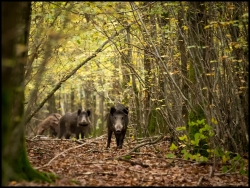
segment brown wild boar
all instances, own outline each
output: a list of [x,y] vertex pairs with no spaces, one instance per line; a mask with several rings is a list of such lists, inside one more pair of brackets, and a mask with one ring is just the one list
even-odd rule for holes
[[61,115],[57,113],[53,113],[52,115],[51,113],[48,117],[38,124],[37,134],[35,135],[41,135],[43,134],[45,130],[50,129],[51,136],[54,137],[52,136],[57,136],[59,132],[59,122],[61,117],[62,117]]

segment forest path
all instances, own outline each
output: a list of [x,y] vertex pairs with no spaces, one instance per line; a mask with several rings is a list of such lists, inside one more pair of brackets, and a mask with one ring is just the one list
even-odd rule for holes
[[[116,149],[114,135],[111,142],[111,148],[106,149],[107,137],[108,136],[104,135],[98,138],[86,139],[80,141],[51,139],[53,138],[45,139],[26,139],[26,146],[31,164],[40,171],[51,172],[59,176],[55,184],[30,182],[9,182],[13,186],[35,186],[39,185],[46,186],[78,186],[167,186],[248,186],[248,176],[243,176],[239,174],[222,174],[220,164],[215,169],[214,175],[210,177],[212,164],[201,164],[191,161],[180,159],[168,159],[164,156],[169,152],[169,140],[165,137],[155,143],[157,137],[149,139],[133,140],[127,137],[124,144],[123,149]],[[134,152],[133,149],[139,145],[143,145]],[[125,157],[121,156],[128,155]]]

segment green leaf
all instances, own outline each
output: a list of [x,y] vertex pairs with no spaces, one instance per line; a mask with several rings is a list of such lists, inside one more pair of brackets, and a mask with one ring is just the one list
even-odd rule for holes
[[193,122],[188,122],[189,127],[190,126],[193,126],[197,124]]
[[197,145],[197,142],[193,140],[191,140],[191,144],[194,145],[198,146]]
[[185,150],[182,150],[182,151],[184,154],[184,159],[186,160],[190,158],[191,160],[192,156],[192,155]]
[[173,142],[170,147],[171,152],[173,150],[179,149],[178,148]]
[[199,141],[197,142],[199,143],[200,138],[202,134],[198,133],[196,133],[194,137],[195,137],[195,141]]
[[127,155],[122,157],[125,159],[129,159],[127,160],[131,159],[131,155]]
[[228,171],[228,170],[227,166],[223,166],[222,169],[223,174],[224,173]]
[[205,120],[203,119],[199,120],[197,120],[197,123],[200,124],[204,124],[205,122]]
[[78,39],[77,42],[79,45],[81,43]]
[[237,161],[241,158],[239,154],[236,154],[238,155],[234,157],[233,160],[236,161]]
[[189,158],[196,160],[194,161],[199,161],[199,156],[197,155],[193,155]]
[[176,156],[174,154],[170,153],[168,154],[166,154],[165,157],[168,158],[176,158]]
[[240,168],[239,173],[243,175],[247,175],[247,171],[243,169],[241,169]]
[[180,137],[177,137],[181,140],[189,141],[188,140],[187,135],[184,135]]
[[200,156],[199,161],[203,162],[207,162],[208,160],[208,158],[203,156]]
[[214,134],[213,132],[209,132],[209,136],[211,137],[215,135]]
[[179,131],[186,130],[186,127],[184,126],[180,127],[177,127],[176,130]]

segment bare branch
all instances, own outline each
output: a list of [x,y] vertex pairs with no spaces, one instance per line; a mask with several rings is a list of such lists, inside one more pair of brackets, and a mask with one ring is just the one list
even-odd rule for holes
[[29,115],[25,122],[27,123],[25,124],[29,123],[29,122],[32,118],[43,106],[50,97],[60,88],[62,83],[66,81],[73,75],[84,65],[89,61],[95,57],[96,57],[97,54],[101,52],[106,45],[114,38],[124,31],[125,29],[131,25],[128,25],[127,27],[120,30],[120,31],[113,33],[114,34],[110,37],[107,36],[108,38],[93,54],[87,58],[74,69],[63,78],[62,79],[59,83],[57,83],[50,93],[45,98],[40,104],[37,108],[37,109],[32,112],[30,116]]

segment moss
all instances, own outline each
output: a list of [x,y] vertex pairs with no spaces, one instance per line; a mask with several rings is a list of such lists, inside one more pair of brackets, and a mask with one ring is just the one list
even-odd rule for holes
[[[28,181],[47,182],[51,183],[55,180],[56,176],[50,173],[39,172],[32,167],[28,159],[27,153],[26,151],[25,144],[23,144],[19,151],[19,154],[17,158],[17,161],[14,166],[13,164],[13,169],[15,173],[15,177],[14,179],[18,181],[23,179],[24,180]],[[24,143],[24,139],[23,142]]]
[[6,157],[6,155],[2,156],[2,161],[3,165],[2,170],[2,185],[6,185],[9,181],[19,181],[23,180],[27,181],[46,182],[53,183],[57,177],[53,174],[49,173],[40,172],[34,169],[31,165],[28,158],[25,146],[24,136],[23,135],[22,142],[15,156],[10,157]]

